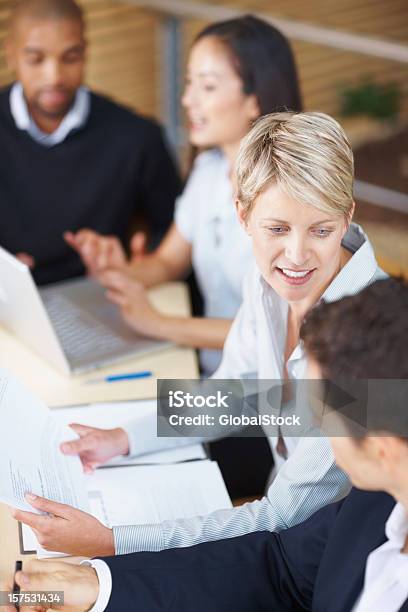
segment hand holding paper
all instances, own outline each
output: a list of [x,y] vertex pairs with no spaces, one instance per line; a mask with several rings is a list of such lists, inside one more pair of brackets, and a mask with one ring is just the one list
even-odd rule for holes
[[0,370],[0,405],[2,440],[2,454],[4,458],[0,462],[0,501],[23,510],[31,510],[25,499],[25,494],[28,492],[88,511],[88,502],[80,460],[76,457],[64,457],[58,450],[61,443],[72,437],[70,430],[56,423],[45,405],[31,394],[7,373]]
[[[54,415],[19,384],[4,372],[0,372],[0,410],[4,442],[0,459],[0,500],[15,508],[14,517],[30,527],[23,529],[23,541],[30,540],[30,550],[36,548],[39,554],[44,556],[44,549],[79,555],[93,556],[115,554],[111,526],[157,523],[205,514],[222,507],[230,507],[230,501],[217,465],[209,461],[191,461],[187,463],[168,465],[127,465],[96,470],[91,476],[84,477],[79,456],[68,456],[60,452],[60,446],[72,437],[72,430],[62,423],[71,422],[72,416],[57,410]],[[115,407],[111,411],[102,406],[85,408],[86,415],[100,422],[111,427],[113,423],[120,424],[120,413],[123,419],[149,413],[155,409],[155,402],[150,401]],[[89,426],[80,429],[86,439]],[[181,460],[178,456],[167,460]],[[98,453],[96,442],[93,452]],[[59,414],[61,423],[54,417]],[[33,542],[33,532],[38,538]],[[192,457],[197,458],[197,450]]]
[[93,516],[69,506],[28,494],[25,499],[32,507],[39,511],[49,513],[45,515],[39,515],[32,512],[26,512],[19,510],[13,510],[13,517],[31,527],[36,535],[39,543],[45,550],[61,550],[68,554],[92,557],[96,555],[105,556],[115,555],[115,551],[112,530],[103,525]]

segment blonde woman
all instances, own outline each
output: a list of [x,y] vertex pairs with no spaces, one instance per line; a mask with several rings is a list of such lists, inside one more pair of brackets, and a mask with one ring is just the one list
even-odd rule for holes
[[[228,335],[221,365],[215,376],[221,378],[300,379],[305,376],[306,357],[299,341],[299,330],[304,317],[322,298],[329,302],[357,292],[383,275],[376,262],[370,243],[362,230],[351,222],[354,208],[353,195],[353,158],[351,149],[343,130],[335,120],[321,113],[278,113],[261,118],[242,143],[237,162],[238,199],[237,210],[240,222],[252,241],[256,265],[246,279],[243,303]],[[284,435],[278,430],[269,438],[279,472],[262,500],[229,510],[222,510],[203,517],[170,521],[157,525],[118,527],[111,531],[88,515],[39,498],[32,503],[35,508],[54,514],[46,522],[46,532],[39,529],[44,519],[18,511],[18,519],[37,528],[47,548],[88,555],[123,553],[141,550],[158,550],[236,536],[255,531],[279,530],[303,521],[318,509],[346,494],[350,487],[347,477],[336,465],[327,439],[311,437],[298,438]],[[135,423],[124,429],[106,431],[90,429],[81,439],[64,446],[64,453],[79,454],[84,464],[101,464],[116,454],[139,454],[172,446],[174,439],[155,437],[155,422],[141,426]],[[177,443],[190,443],[188,438]]]

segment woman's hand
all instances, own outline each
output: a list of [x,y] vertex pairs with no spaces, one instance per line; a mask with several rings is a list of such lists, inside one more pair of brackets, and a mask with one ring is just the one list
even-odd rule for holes
[[127,434],[122,428],[108,429],[101,429],[73,423],[69,426],[81,437],[78,439],[62,443],[60,449],[63,454],[70,455],[79,455],[82,462],[85,473],[92,473],[94,469],[110,460],[112,458],[119,455],[127,455],[129,452],[129,443]]
[[35,261],[33,257],[29,254],[25,252],[20,252],[15,255],[16,258],[29,267],[30,270],[33,270],[35,267]]
[[88,513],[83,512],[68,505],[59,503],[28,493],[25,500],[34,508],[48,514],[37,514],[16,509],[12,509],[13,517],[32,528],[41,546],[46,550],[62,552],[72,555],[92,557],[97,556],[110,556],[115,554],[113,532]]
[[125,320],[134,330],[143,335],[154,338],[163,338],[163,327],[166,317],[158,312],[149,302],[144,286],[137,280],[132,275],[131,271],[119,270],[108,270],[103,275],[101,281],[104,286],[107,290],[106,297],[120,308],[122,316]]
[[87,229],[83,229],[75,233],[71,232],[64,232],[64,240],[79,254],[86,268],[89,275],[99,279],[99,275],[109,268],[117,269],[121,269],[126,267],[128,263],[127,257],[123,248],[118,238],[111,236],[103,236],[92,230]]

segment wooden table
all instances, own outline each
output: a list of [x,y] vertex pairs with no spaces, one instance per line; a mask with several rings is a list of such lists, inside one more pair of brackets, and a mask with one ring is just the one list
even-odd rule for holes
[[[154,374],[154,378],[110,384],[85,385],[84,381],[88,378],[95,378],[95,373],[68,378],[63,376],[0,327],[0,366],[11,371],[50,406],[70,405],[106,401],[152,398],[156,396],[156,378],[196,378],[199,373],[195,351],[191,349],[176,347],[125,361],[113,367],[97,371],[97,376],[136,370],[151,370]],[[29,559],[28,555],[21,556],[19,547],[18,524],[11,516],[8,508],[0,503],[0,582],[10,576],[16,559]],[[167,314],[187,315],[191,312],[187,287],[182,283],[169,283],[149,291],[149,296],[156,307]]]

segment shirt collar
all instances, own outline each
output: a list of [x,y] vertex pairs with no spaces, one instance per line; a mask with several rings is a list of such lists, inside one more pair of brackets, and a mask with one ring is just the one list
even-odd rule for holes
[[64,141],[67,136],[72,130],[81,128],[86,122],[89,114],[90,106],[90,92],[86,87],[82,86],[77,90],[73,104],[57,129],[50,134],[42,132],[35,123],[29,113],[24,96],[22,84],[16,81],[11,88],[9,100],[11,113],[18,129],[26,131],[37,142],[46,146],[51,147]]
[[406,539],[408,535],[408,514],[404,507],[401,503],[397,503],[387,521],[385,531],[388,540],[400,550],[405,544]]
[[342,244],[345,248],[352,252],[353,255],[333,280],[322,296],[322,298],[327,302],[335,301],[347,295],[351,295],[356,294],[368,285],[378,270],[378,266],[373,249],[366,234],[359,225],[352,223],[349,228],[343,239]]

